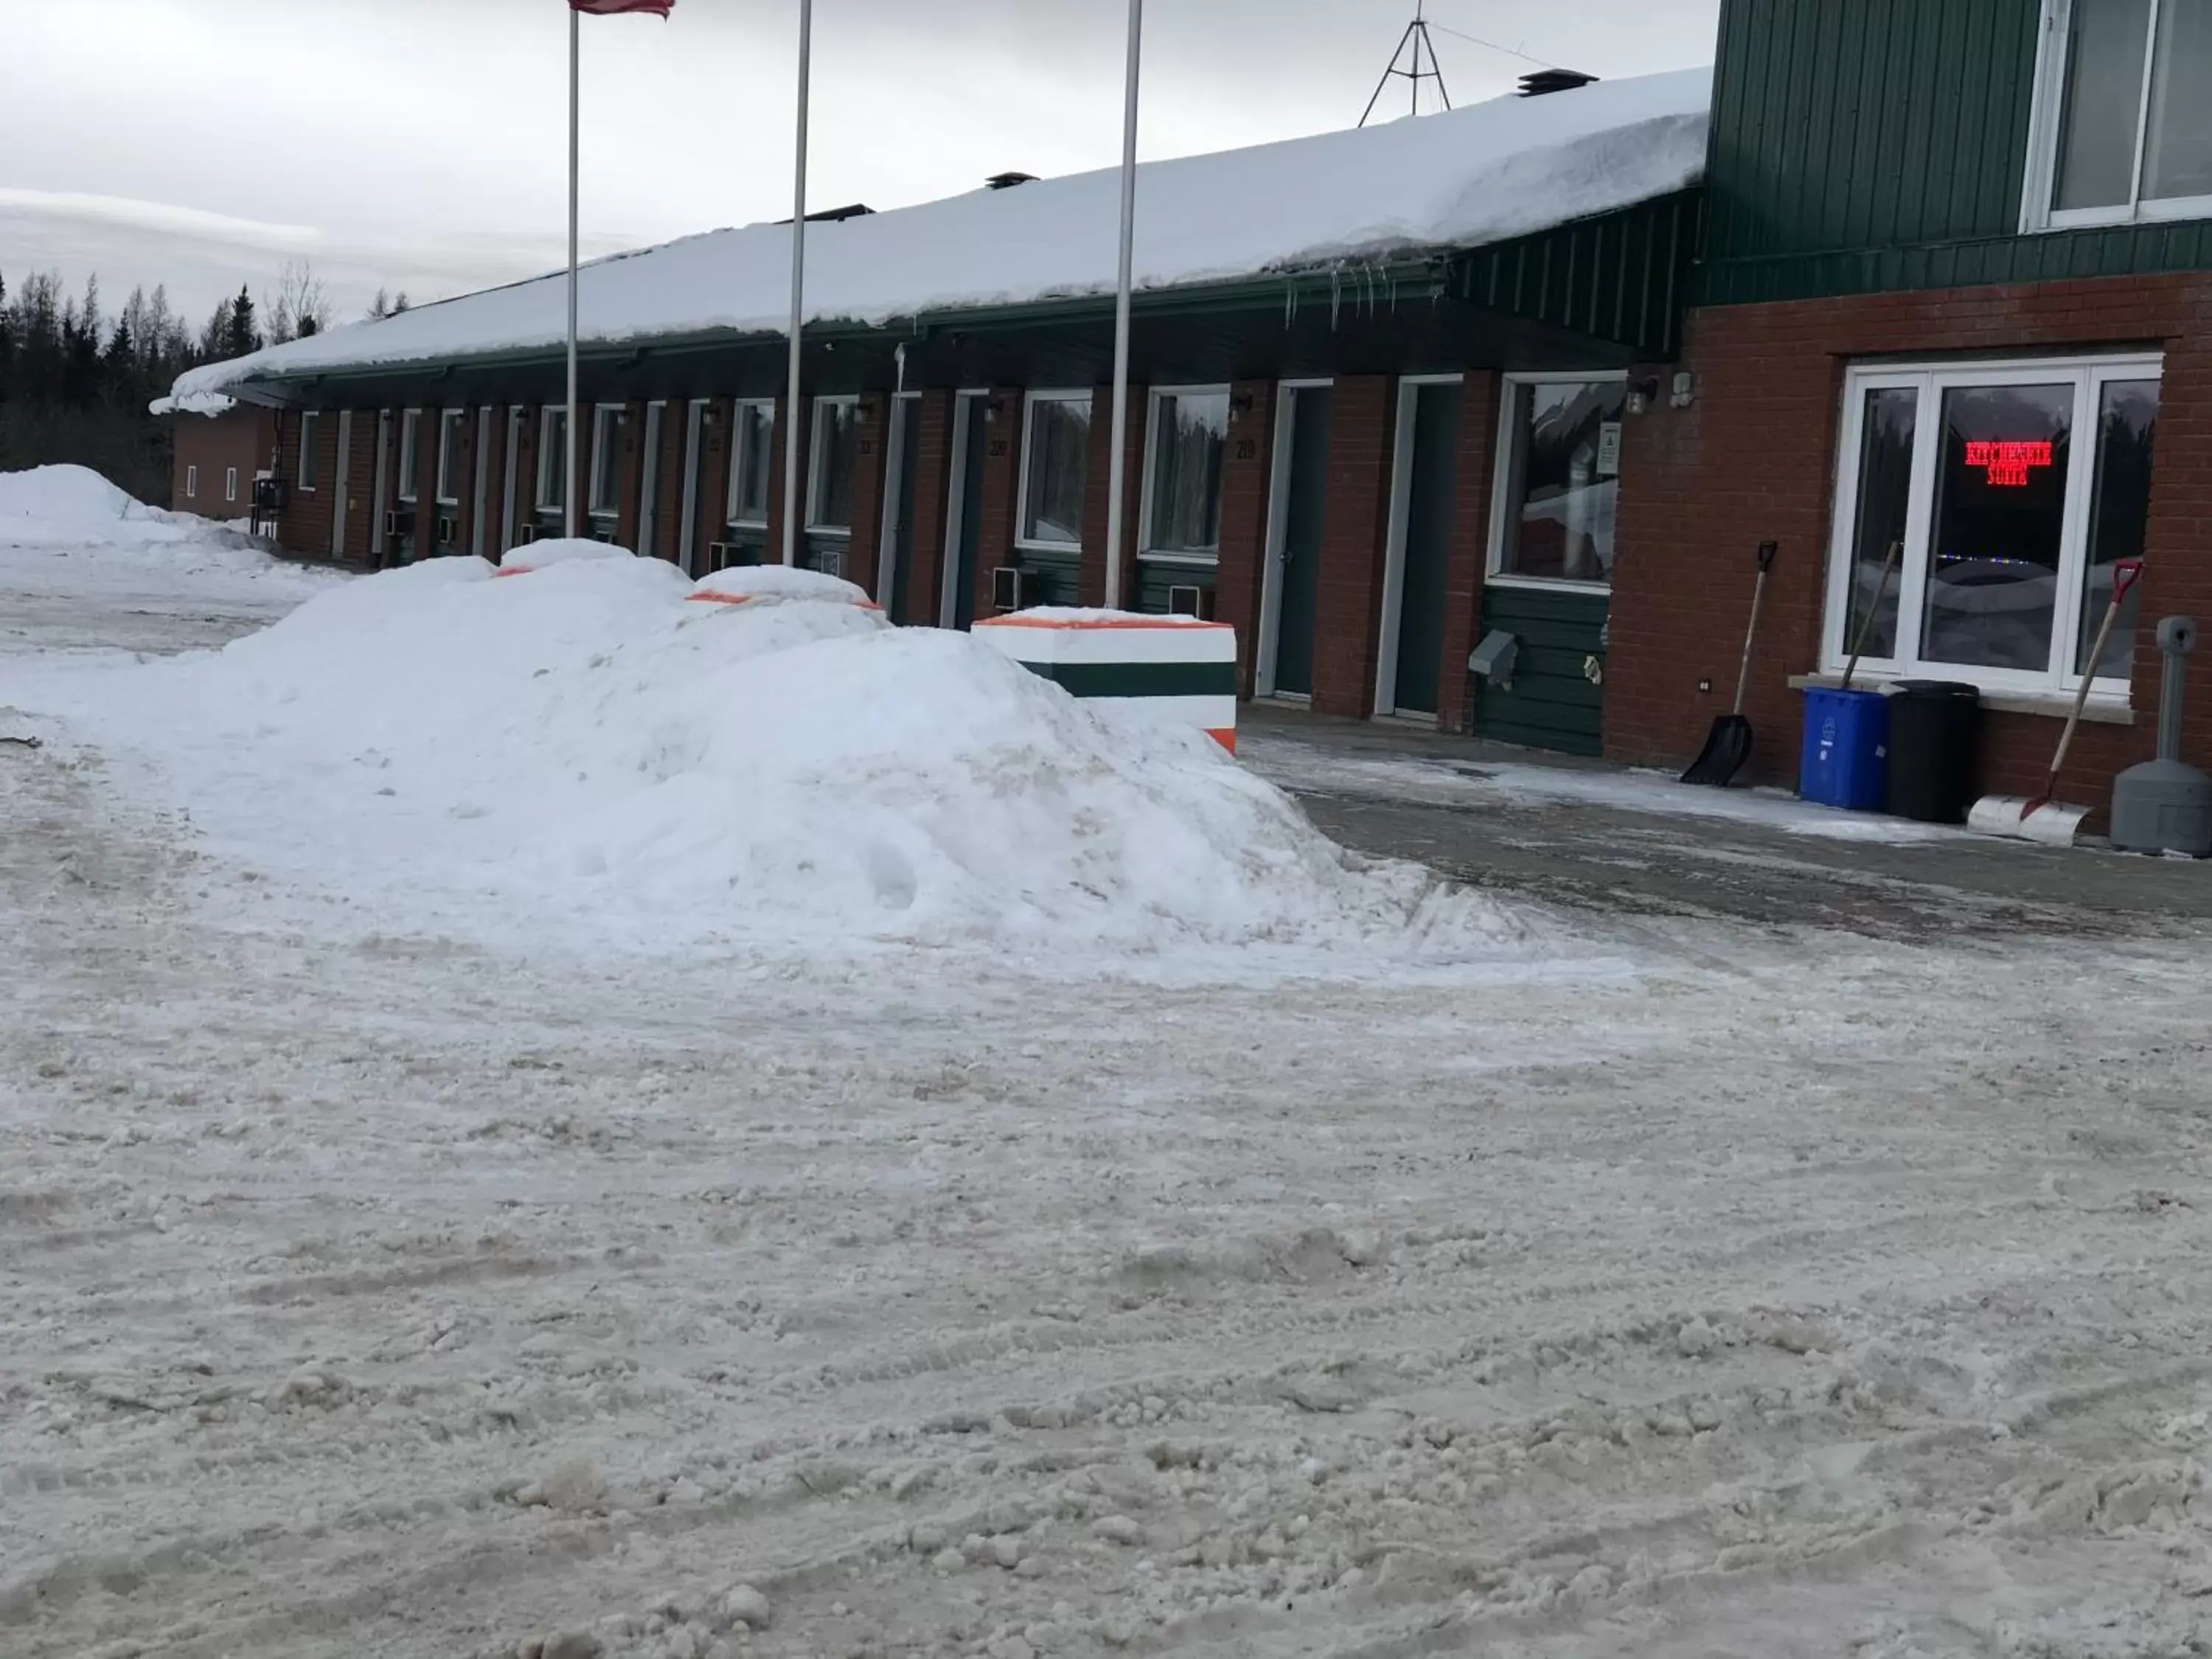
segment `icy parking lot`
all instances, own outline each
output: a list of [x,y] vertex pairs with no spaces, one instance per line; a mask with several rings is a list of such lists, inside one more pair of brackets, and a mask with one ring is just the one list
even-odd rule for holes
[[[1070,910],[1082,947],[912,923],[848,945],[701,921],[641,875],[620,938],[532,922],[531,884],[453,876],[468,837],[512,805],[495,787],[461,820],[305,763],[297,695],[227,739],[304,763],[295,798],[257,802],[182,693],[161,720],[120,720],[139,650],[205,645],[337,582],[310,573],[3,547],[0,615],[35,588],[41,629],[0,634],[0,1653],[35,1656],[866,1655],[2172,1655],[2212,1641],[2212,1267],[2207,1257],[2207,952],[2171,935],[1915,944],[1698,920],[1413,908],[1402,951],[1360,928],[1322,939],[1134,930]],[[436,896],[415,897],[375,811],[450,854]],[[919,897],[965,894],[937,830],[910,847]],[[1222,809],[1280,850],[1306,847],[1258,793]],[[685,852],[720,882],[763,869],[757,842]],[[1137,892],[1174,891],[1131,840],[1109,866]],[[674,750],[709,763],[740,735],[665,727]],[[1052,799],[1091,811],[1110,786],[1085,762]],[[581,880],[552,824],[526,867]],[[399,754],[402,790],[434,774]]]

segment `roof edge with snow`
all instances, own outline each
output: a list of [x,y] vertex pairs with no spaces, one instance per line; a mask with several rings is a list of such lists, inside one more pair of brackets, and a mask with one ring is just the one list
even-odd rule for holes
[[[1139,291],[1193,290],[1407,261],[1481,248],[1634,206],[1690,188],[1703,180],[1712,75],[1701,69],[1593,84],[1538,98],[1510,97],[1387,125],[1140,166],[1134,280]],[[1108,169],[807,227],[807,323],[878,328],[903,320],[1093,299],[1113,292],[1117,263],[1118,173]],[[789,319],[790,226],[764,224],[705,233],[590,263],[580,275],[580,343],[599,349],[689,339],[783,336]],[[566,271],[438,302],[186,372],[155,411],[212,413],[211,402],[258,384],[465,358],[517,356],[557,349],[566,342]]]

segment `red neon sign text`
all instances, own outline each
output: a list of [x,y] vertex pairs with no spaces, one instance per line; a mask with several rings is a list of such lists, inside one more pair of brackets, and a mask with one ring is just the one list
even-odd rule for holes
[[2030,468],[2047,468],[2053,465],[2053,443],[2043,441],[1969,441],[1966,447],[1966,465],[1984,469],[1988,483],[1994,487],[2026,487]]

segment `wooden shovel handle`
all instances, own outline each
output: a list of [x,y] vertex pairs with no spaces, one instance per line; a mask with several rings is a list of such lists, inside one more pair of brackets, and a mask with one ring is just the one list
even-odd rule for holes
[[1901,556],[1902,541],[1892,541],[1887,552],[1877,588],[1856,633],[1841,689],[1850,690],[1875,618],[1887,592],[1890,578]]

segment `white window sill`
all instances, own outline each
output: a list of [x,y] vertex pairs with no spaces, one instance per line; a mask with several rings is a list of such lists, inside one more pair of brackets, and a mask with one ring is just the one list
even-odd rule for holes
[[[1991,711],[2063,719],[2071,714],[2075,698],[2070,693],[1984,690],[1980,700],[1982,707]],[[2124,698],[2092,692],[2081,715],[2085,723],[2132,726],[2137,722],[2135,712]],[[1792,675],[1788,683],[1792,690],[1841,688],[1843,677],[1837,673]],[[1862,674],[1854,681],[1856,690],[1885,690],[1894,682],[1887,677]],[[1948,677],[1931,672],[1907,677],[1917,679],[1941,679]],[[1960,683],[1972,683],[1968,676],[1951,677]]]
[[1610,581],[1523,576],[1493,571],[1486,576],[1486,585],[1491,586],[1540,591],[1550,591],[1578,593],[1601,597],[1610,595]]
[[1206,569],[1216,568],[1218,564],[1218,553],[1156,551],[1146,550],[1139,551],[1139,559],[1145,562]]
[[1015,552],[1064,556],[1080,556],[1083,544],[1077,543],[1046,542],[1018,539],[1013,544]]
[[849,539],[852,533],[850,526],[808,526],[804,533],[809,536],[825,537],[839,539]]

